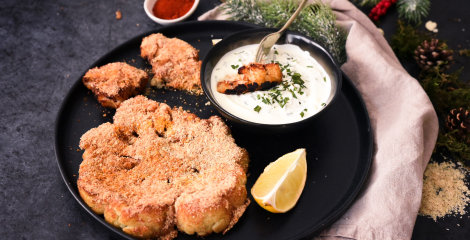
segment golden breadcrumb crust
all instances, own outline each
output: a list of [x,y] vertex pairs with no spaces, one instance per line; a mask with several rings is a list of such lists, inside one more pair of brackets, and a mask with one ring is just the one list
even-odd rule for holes
[[141,57],[147,60],[152,66],[152,72],[154,75],[151,81],[151,85],[161,88],[162,87],[167,87],[187,91],[198,94],[202,94],[200,79],[200,73],[201,61],[199,60],[198,51],[196,49],[186,42],[177,38],[168,38],[161,34],[157,33],[148,36],[143,39],[141,45]]
[[148,75],[145,71],[138,69],[123,62],[117,62],[113,63],[110,63],[100,67],[96,67],[87,71],[82,80],[85,86],[92,91],[101,105],[105,107],[118,108],[121,103],[127,99],[142,92],[146,87],[148,80]]
[[274,87],[282,82],[282,72],[278,63],[269,63],[265,64],[259,63],[251,63],[243,66],[238,69],[238,74],[234,75],[227,75],[224,80],[217,83],[217,91],[221,93],[230,94],[241,94],[255,91],[268,89]]
[[106,221],[121,229],[125,232],[136,237],[170,239],[176,237],[178,229],[189,234],[207,235],[213,232],[226,232],[238,221],[249,203],[246,187],[246,173],[248,165],[248,155],[245,149],[238,147],[231,136],[228,128],[219,117],[215,116],[208,119],[202,119],[179,108],[171,109],[168,105],[150,100],[142,96],[138,96],[123,102],[116,112],[113,123],[105,123],[88,131],[81,137],[80,148],[85,150],[79,171],[78,188],[83,199],[97,214],[104,214]]

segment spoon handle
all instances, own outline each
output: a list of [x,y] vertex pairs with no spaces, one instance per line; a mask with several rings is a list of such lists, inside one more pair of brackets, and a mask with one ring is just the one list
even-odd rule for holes
[[273,46],[275,44],[282,34],[289,26],[294,20],[301,11],[306,4],[308,0],[302,0],[297,9],[280,30],[276,32],[269,34],[266,36],[261,40],[257,50],[255,58],[255,62],[261,62],[262,58],[266,56],[267,56],[269,52]]
[[297,9],[294,13],[288,20],[284,25],[278,32],[282,33],[284,31],[288,28],[298,15],[306,4],[308,0],[302,0],[302,1],[299,5]]

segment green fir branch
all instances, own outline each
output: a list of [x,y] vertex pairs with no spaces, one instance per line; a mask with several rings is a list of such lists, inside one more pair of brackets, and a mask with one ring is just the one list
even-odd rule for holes
[[[418,78],[420,83],[430,99],[438,116],[440,128],[438,138],[436,144],[435,153],[445,153],[450,155],[470,168],[470,136],[463,134],[457,130],[452,130],[446,127],[446,119],[451,109],[457,109],[461,107],[465,109],[470,109],[470,85],[460,79],[463,68],[447,74],[443,66],[437,66],[428,70],[423,70]],[[410,59],[413,55],[414,49],[425,40],[432,38],[429,34],[419,31],[416,26],[404,23],[399,20],[397,32],[392,37],[391,46],[401,60]],[[445,43],[441,48],[452,51]]]
[[462,56],[470,57],[470,49],[462,49],[458,51],[459,55]]
[[464,107],[465,108],[470,108],[470,86],[464,82],[460,80],[462,69],[449,74],[443,73],[441,69],[435,68],[430,71],[422,73],[420,77],[420,82],[433,104],[440,119],[444,122],[450,110],[454,108]]
[[[314,3],[305,7],[289,28],[291,30],[297,31],[310,37],[324,47],[333,57],[339,64],[343,64],[346,60],[346,52],[345,48],[346,38],[346,32],[336,24],[336,17],[330,7],[321,3]],[[267,27],[281,28],[284,24],[294,12],[298,6],[299,1],[295,0],[276,0],[268,1],[246,0],[226,0],[224,7],[225,11],[232,16],[230,20],[243,21]]]
[[436,144],[436,149],[444,149],[457,159],[467,166],[470,166],[470,136],[462,135],[456,130],[451,130],[445,127],[445,121],[451,109],[456,109],[462,107],[466,109],[470,109],[470,85],[460,80],[462,69],[449,74],[444,73],[439,67],[438,67],[422,73],[419,79],[421,84],[428,95],[436,111],[440,124],[439,135]]
[[397,10],[399,14],[399,18],[414,23],[421,23],[422,19],[428,16],[428,15],[430,8],[430,4],[431,6],[430,0],[399,0],[397,4]]
[[466,142],[461,140],[456,132],[456,131],[446,133],[440,132],[436,143],[436,149],[444,148],[465,165],[468,167],[470,166],[470,144],[466,143]]
[[372,7],[379,3],[381,1],[379,0],[353,0],[356,2],[361,6],[368,7]]
[[417,47],[425,40],[430,40],[431,36],[429,34],[416,30],[415,26],[408,24],[406,24],[402,21],[398,21],[398,27],[396,32],[392,35],[390,44],[392,48],[396,54],[400,59],[404,59],[409,60],[413,58],[414,52]]

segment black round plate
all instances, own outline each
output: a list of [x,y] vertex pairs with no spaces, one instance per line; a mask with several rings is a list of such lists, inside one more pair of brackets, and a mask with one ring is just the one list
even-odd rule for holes
[[[289,212],[282,214],[269,213],[257,205],[250,196],[252,202],[237,224],[225,235],[213,234],[203,239],[298,239],[311,236],[335,221],[347,210],[359,193],[367,178],[372,159],[373,140],[367,111],[360,95],[347,77],[343,76],[343,83],[340,95],[332,106],[309,126],[296,132],[277,134],[254,134],[246,131],[242,128],[229,125],[232,129],[232,134],[238,145],[247,149],[250,155],[247,188],[249,190],[266,165],[280,156],[298,148],[307,148],[308,174],[306,184],[302,194],[296,206]],[[110,229],[125,238],[132,238],[120,230],[105,222],[103,217],[92,212],[80,198],[76,185],[82,152],[77,149],[81,135],[88,130],[112,119],[114,112],[99,105],[90,91],[86,89],[79,78],[64,100],[56,121],[55,138],[55,149],[59,168],[66,185],[81,206],[96,219]],[[140,57],[140,44],[143,37],[155,32],[159,32],[169,37],[177,37],[188,42],[200,51],[201,60],[212,46],[212,39],[222,38],[238,31],[256,27],[252,25],[226,21],[207,21],[203,22],[189,22],[173,25],[135,37],[108,53],[90,67],[100,66],[113,61],[125,61],[141,69],[150,67]],[[165,102],[171,106],[181,106],[202,118],[207,118],[218,113],[211,105],[206,104],[209,100],[204,96],[193,96],[180,91],[160,90],[153,89],[146,92],[147,97],[155,100]],[[195,238],[179,232],[178,239],[190,239]]]

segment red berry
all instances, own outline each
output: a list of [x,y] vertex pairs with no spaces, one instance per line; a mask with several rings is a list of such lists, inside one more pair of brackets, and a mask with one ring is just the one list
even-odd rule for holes
[[370,18],[376,21],[382,16],[386,14],[391,5],[397,2],[397,0],[382,0],[376,4],[377,5],[373,7],[370,12],[369,15]]

